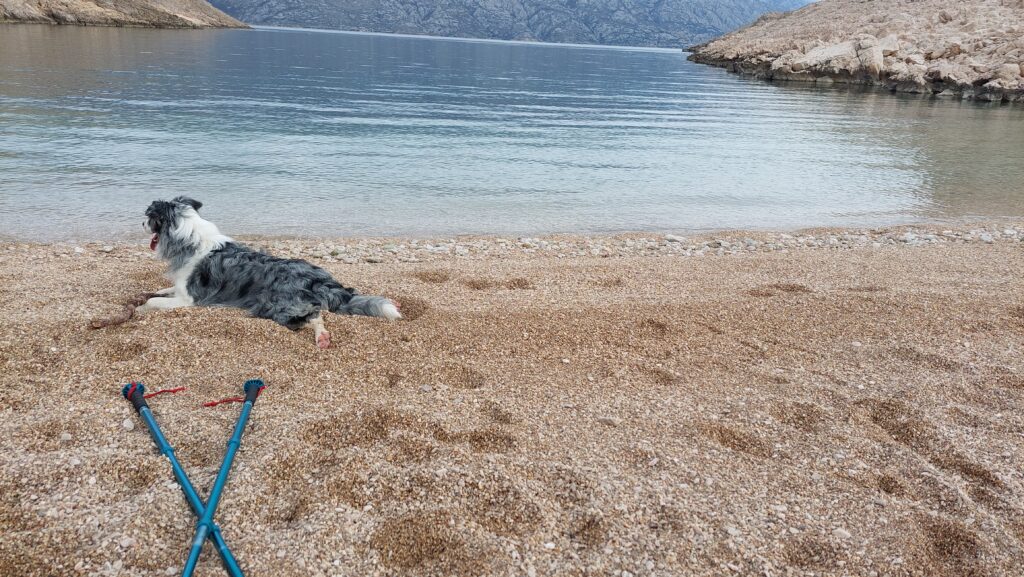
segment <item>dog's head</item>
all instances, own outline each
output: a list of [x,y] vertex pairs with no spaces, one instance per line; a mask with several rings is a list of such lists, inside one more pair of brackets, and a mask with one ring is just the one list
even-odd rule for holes
[[163,201],[159,200],[152,202],[145,212],[146,220],[144,226],[152,235],[150,246],[151,250],[156,250],[162,241],[168,239],[172,231],[181,230],[185,220],[198,217],[197,210],[202,207],[202,202],[183,196],[179,196],[170,201]]

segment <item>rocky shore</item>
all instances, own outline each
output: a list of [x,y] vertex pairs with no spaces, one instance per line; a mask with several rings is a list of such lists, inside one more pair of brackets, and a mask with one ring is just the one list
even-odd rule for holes
[[[458,259],[482,260],[545,257],[560,259],[587,257],[675,257],[692,258],[761,253],[785,253],[815,249],[843,250],[951,244],[1024,243],[1024,223],[1014,222],[988,223],[965,227],[945,225],[922,225],[864,229],[814,229],[790,232],[724,232],[683,236],[672,234],[634,234],[603,236],[561,235],[538,237],[454,237],[429,239],[375,238],[337,239],[320,241],[302,238],[239,237],[240,241],[280,256],[309,259],[313,262],[350,264],[416,263]],[[65,244],[52,244],[54,254],[67,257],[90,253],[110,254],[116,252],[121,255],[133,253],[139,258],[153,259],[152,253],[142,246],[89,243],[81,246]]]
[[[148,401],[201,494],[211,485],[239,406],[202,407],[202,403],[236,395],[243,380],[259,376],[269,384],[253,415],[216,518],[237,558],[251,577],[613,575],[619,577],[712,575],[1017,576],[1024,561],[1024,285],[1024,221],[985,224],[691,235],[556,236],[539,238],[354,239],[248,239],[278,255],[309,258],[350,286],[401,300],[406,319],[396,322],[327,315],[336,347],[320,351],[308,331],[294,332],[232,309],[192,308],[147,315],[94,331],[88,321],[119,311],[126,297],[164,285],[163,267],[142,244],[46,244],[0,241],[0,574],[27,577],[160,576],[179,574],[195,523],[163,459],[119,393],[121,383],[141,379],[152,390],[186,388]],[[215,554],[205,552],[197,575],[222,574]]]
[[243,28],[248,26],[215,8],[204,0],[125,0],[115,1],[65,0],[0,0],[0,23],[32,23],[78,25],[123,26],[166,28]]
[[802,81],[823,84],[843,83],[876,86],[896,92],[915,93],[947,98],[993,101],[1024,101],[1024,0],[973,0],[955,3],[939,0],[822,0],[794,12],[764,16],[750,26],[691,49],[693,61],[727,68],[731,71],[768,80]]

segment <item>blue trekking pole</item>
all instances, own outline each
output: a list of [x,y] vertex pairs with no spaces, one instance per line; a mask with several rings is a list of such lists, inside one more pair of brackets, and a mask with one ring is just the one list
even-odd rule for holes
[[208,498],[205,509],[198,523],[188,559],[182,573],[182,577],[192,577],[204,543],[208,537],[216,528],[213,519],[235,455],[240,445],[242,434],[252,408],[259,394],[265,386],[262,380],[254,379],[245,382],[244,387],[245,396],[242,410],[232,435],[227,445],[227,449],[222,464]]
[[[144,397],[145,386],[141,383],[131,383],[123,388],[122,393],[125,398],[129,400],[149,430],[150,434],[161,453],[169,460],[175,477],[190,507],[196,516],[201,518],[204,514],[206,509],[194,487],[191,483],[175,455],[173,450],[162,433]],[[212,541],[220,556],[225,569],[233,577],[244,577],[234,557],[223,538],[219,527],[212,525],[209,531],[208,538]]]

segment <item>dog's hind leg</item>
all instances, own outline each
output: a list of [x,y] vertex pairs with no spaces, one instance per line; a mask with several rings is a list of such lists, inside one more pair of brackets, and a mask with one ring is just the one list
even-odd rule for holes
[[307,325],[313,327],[317,345],[322,349],[326,349],[330,347],[331,343],[331,335],[325,328],[322,316],[318,315],[317,316],[309,319]]
[[148,312],[152,310],[167,310],[191,306],[192,303],[188,300],[176,296],[168,297],[157,296],[149,299],[143,304],[135,309],[135,314],[140,314]]

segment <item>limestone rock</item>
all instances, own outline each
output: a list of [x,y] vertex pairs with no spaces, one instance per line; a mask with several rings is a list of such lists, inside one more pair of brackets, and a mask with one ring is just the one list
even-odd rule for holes
[[213,7],[205,0],[121,0],[114,2],[99,2],[87,0],[0,0],[0,22],[32,22],[36,23],[120,26],[133,26],[171,28],[246,27],[243,23]]
[[892,56],[899,52],[901,45],[899,39],[894,35],[888,35],[880,40],[878,45],[885,57]]
[[857,52],[853,40],[837,44],[817,47],[811,50],[801,57],[793,61],[791,67],[795,71],[818,68],[828,65],[839,66],[848,66],[850,62],[857,60]]
[[1017,80],[1021,75],[1021,71],[1020,64],[1010,63],[1006,63],[995,69],[994,74],[995,78],[1010,81]]
[[912,54],[907,56],[905,61],[909,64],[918,65],[925,65],[925,59],[923,55],[919,53],[916,54]]
[[946,0],[893,0],[885,2],[865,2],[858,0],[821,0],[795,11],[758,22],[693,49],[690,59],[767,79],[870,84],[893,90],[943,96],[1024,102],[1024,0],[963,0],[953,9]]
[[876,77],[880,76],[884,66],[883,50],[878,44],[859,50],[857,54],[860,65],[868,74]]

